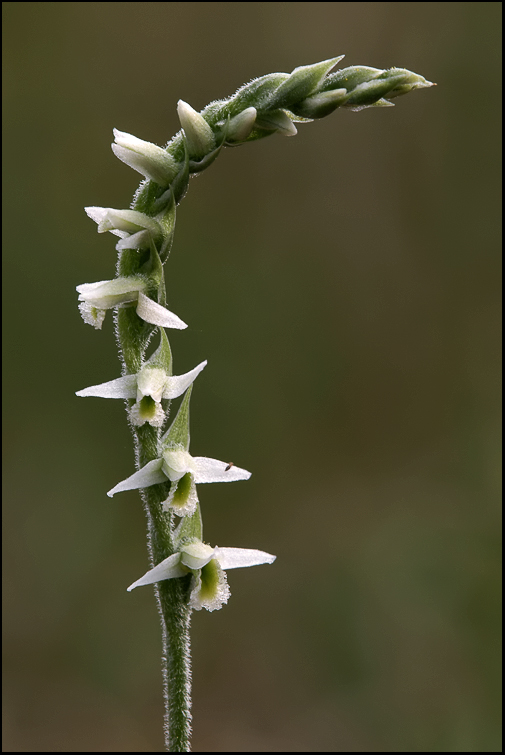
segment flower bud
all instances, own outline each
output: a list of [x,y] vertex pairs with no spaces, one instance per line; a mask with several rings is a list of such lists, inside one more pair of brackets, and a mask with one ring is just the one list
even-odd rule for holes
[[230,120],[228,125],[226,139],[227,143],[234,142],[241,142],[245,141],[251,132],[256,120],[257,112],[255,107],[249,107]]
[[190,158],[193,159],[200,159],[213,150],[216,146],[213,132],[207,121],[186,102],[179,100],[177,108],[179,117],[185,136]]
[[353,89],[344,107],[354,108],[359,107],[361,108],[373,105],[386,96],[398,85],[403,84],[405,77],[402,72],[400,74],[381,79],[377,78],[359,85]]
[[291,108],[291,111],[296,115],[301,117],[315,119],[324,117],[345,103],[348,97],[347,90],[342,88],[326,92],[319,93],[307,98]]
[[257,126],[266,130],[276,131],[285,136],[293,136],[297,134],[297,129],[289,116],[282,110],[276,110],[257,117],[256,122]]
[[162,186],[168,186],[178,173],[179,166],[172,156],[165,150],[152,143],[140,139],[130,134],[113,129],[115,142],[110,145],[115,155],[122,161],[148,179],[152,180]]

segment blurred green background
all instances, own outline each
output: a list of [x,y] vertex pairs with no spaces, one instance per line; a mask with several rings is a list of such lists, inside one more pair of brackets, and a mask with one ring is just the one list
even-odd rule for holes
[[223,611],[193,615],[194,751],[494,752],[500,750],[499,566],[500,133],[501,3],[16,3],[4,3],[4,609],[4,751],[162,751],[159,626],[151,589],[127,593],[125,587],[147,570],[144,514],[136,491],[108,500],[106,491],[133,471],[132,447],[122,403],[75,398],[75,390],[119,376],[110,313],[100,333],[83,324],[77,311],[75,285],[113,277],[116,254],[110,234],[98,235],[83,206],[127,207],[138,180],[110,151],[113,126],[162,145],[179,129],[175,103],[181,97],[198,110],[254,77],[346,53],[343,65],[404,66],[439,84],[396,100],[396,108],[337,112],[322,121],[300,126],[297,138],[274,137],[225,153],[191,188],[179,211],[175,243],[167,269],[168,305],[191,326],[170,334],[177,374],[208,358],[209,365],[196,384],[192,401],[192,453],[230,460],[253,471],[251,482],[201,489],[206,540],[214,544],[259,548],[277,554],[276,565],[230,573],[231,601]]

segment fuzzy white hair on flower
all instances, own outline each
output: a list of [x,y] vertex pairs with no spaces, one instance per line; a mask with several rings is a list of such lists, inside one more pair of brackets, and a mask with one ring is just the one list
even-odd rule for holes
[[198,541],[183,546],[179,552],[170,556],[145,574],[138,580],[129,586],[126,590],[131,591],[137,587],[155,583],[168,579],[176,578],[192,573],[189,602],[189,606],[196,610],[206,609],[210,611],[218,610],[228,601],[230,594],[225,572],[230,569],[273,563],[277,557],[268,553],[253,549],[213,547]]
[[136,403],[131,408],[129,414],[132,425],[141,426],[147,422],[152,426],[160,427],[166,417],[161,404],[162,399],[173,399],[181,396],[194,381],[207,364],[207,360],[202,362],[192,370],[182,375],[172,376],[172,358],[169,344],[164,330],[160,329],[161,340],[160,346],[136,374],[124,376],[101,384],[89,387],[77,392],[76,396],[85,397],[92,396],[97,397],[119,399],[136,399]]
[[169,497],[163,502],[163,510],[172,510],[180,516],[187,517],[194,513],[198,504],[196,485],[201,483],[228,482],[250,479],[251,473],[233,464],[207,457],[194,457],[189,452],[189,403],[192,385],[187,390],[177,414],[170,427],[160,440],[159,447],[159,458],[152,460],[139,470],[110,490],[107,494],[111,498],[117,493],[133,489],[140,489],[165,482],[171,482]]

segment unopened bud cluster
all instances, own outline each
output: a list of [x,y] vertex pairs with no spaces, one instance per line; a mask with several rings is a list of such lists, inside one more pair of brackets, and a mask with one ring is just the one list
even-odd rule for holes
[[[187,190],[189,178],[211,165],[223,147],[235,146],[277,133],[288,136],[297,134],[296,123],[324,117],[340,107],[356,110],[392,105],[392,99],[415,89],[432,86],[426,79],[405,69],[394,68],[383,70],[356,65],[331,73],[343,55],[318,63],[296,68],[291,74],[275,73],[250,81],[228,99],[213,102],[199,113],[181,99],[176,107],[182,130],[163,148],[116,129],[112,149],[117,157],[144,177],[130,209],[86,207],[87,215],[97,223],[99,234],[109,231],[119,238],[117,273],[114,279],[78,285],[79,307],[85,322],[100,330],[108,309],[114,310],[117,335],[123,367],[123,376],[79,391],[77,395],[126,400],[137,449],[137,471],[109,491],[110,496],[129,489],[142,489],[148,499],[150,490],[157,489],[155,520],[166,515],[165,540],[159,536],[162,548],[153,553],[154,567],[128,588],[192,575],[187,601],[190,608],[215,610],[228,600],[225,569],[273,562],[275,557],[258,550],[211,547],[203,542],[197,484],[246,480],[251,473],[229,462],[189,454],[189,404],[193,382],[208,362],[204,361],[183,375],[172,375],[172,355],[165,328],[186,329],[186,323],[167,308],[163,269],[173,241],[176,207]],[[164,430],[172,400],[184,395],[178,411],[168,429]],[[150,357],[146,356],[149,341],[157,330],[160,343]],[[174,529],[173,515],[181,519]]]

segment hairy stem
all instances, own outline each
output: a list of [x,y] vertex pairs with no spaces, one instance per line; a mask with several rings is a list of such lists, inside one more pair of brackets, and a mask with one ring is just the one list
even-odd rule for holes
[[[155,593],[162,630],[162,668],[165,712],[164,719],[165,747],[170,752],[190,752],[191,712],[190,610],[188,606],[189,577],[176,580],[166,580],[155,585]],[[153,567],[175,552],[173,540],[173,513],[164,511],[161,504],[168,496],[170,484],[166,483],[145,488],[141,493],[148,524],[148,550],[150,563]],[[116,332],[124,371],[130,374],[139,369],[151,328],[141,321],[131,309],[119,309],[116,318]],[[135,443],[136,465],[139,469],[158,456],[158,442],[160,431],[148,424],[138,427],[132,427]]]

